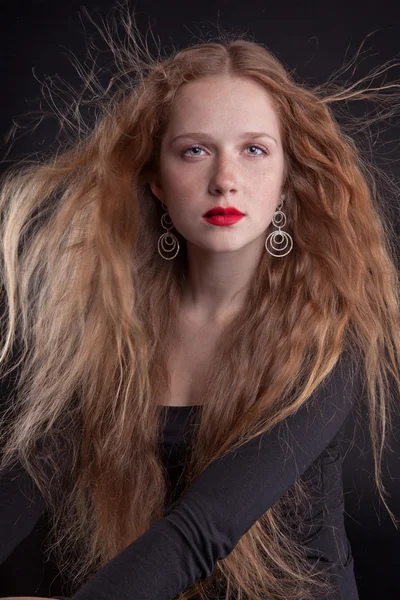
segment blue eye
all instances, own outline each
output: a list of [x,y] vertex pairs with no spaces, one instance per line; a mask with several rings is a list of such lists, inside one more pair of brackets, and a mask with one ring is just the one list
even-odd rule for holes
[[269,153],[265,150],[267,149],[261,146],[255,145],[251,145],[247,147],[250,148],[256,148],[260,150],[265,154]]
[[[198,146],[192,146],[188,148],[183,152],[183,155],[186,155],[186,151],[187,152],[194,149],[198,149],[202,150],[203,149]],[[199,154],[197,154],[194,156],[199,156]]]
[[[184,156],[192,156],[192,157],[196,156],[200,156],[200,152],[194,155],[188,155],[187,152],[197,149],[199,150],[203,150],[203,148],[202,147],[197,145],[193,145],[184,150],[182,154]],[[247,148],[256,148],[260,150],[262,154],[268,155],[269,153],[267,149],[268,148],[263,147],[263,146],[251,144],[252,145],[247,146]],[[256,156],[260,156],[260,154],[258,154],[250,153],[250,155]]]

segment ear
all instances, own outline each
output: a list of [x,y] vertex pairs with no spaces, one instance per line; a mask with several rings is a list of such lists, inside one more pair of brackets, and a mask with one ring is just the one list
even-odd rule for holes
[[164,196],[162,188],[160,184],[154,179],[149,182],[150,188],[153,194],[162,202],[164,201]]

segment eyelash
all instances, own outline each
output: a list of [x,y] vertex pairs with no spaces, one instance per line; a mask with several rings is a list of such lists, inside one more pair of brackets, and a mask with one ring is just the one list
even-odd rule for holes
[[[269,155],[269,152],[267,148],[263,146],[255,144],[251,144],[246,147],[248,148],[253,147],[262,150],[265,155]],[[203,150],[205,149],[200,146],[201,145],[193,145],[189,147],[182,151],[182,156],[185,156],[185,153],[195,148],[199,148]],[[253,156],[259,156],[261,155],[256,154],[253,154]],[[196,158],[195,156],[191,156],[191,158]]]

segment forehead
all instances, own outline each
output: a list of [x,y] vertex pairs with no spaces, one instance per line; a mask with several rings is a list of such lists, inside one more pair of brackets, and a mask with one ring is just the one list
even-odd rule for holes
[[182,132],[181,130],[195,131],[212,128],[221,131],[225,130],[234,133],[235,130],[256,131],[263,127],[268,127],[272,135],[279,135],[279,119],[272,97],[262,84],[252,79],[243,77],[217,76],[201,79],[184,85],[180,88],[170,109],[166,132],[172,136]]

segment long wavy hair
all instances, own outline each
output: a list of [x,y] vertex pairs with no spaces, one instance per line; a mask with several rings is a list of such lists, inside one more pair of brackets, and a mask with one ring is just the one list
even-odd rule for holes
[[[177,232],[182,250],[174,260],[164,261],[157,252],[162,207],[149,188],[149,180],[158,170],[160,144],[173,100],[181,87],[204,77],[226,75],[254,80],[268,91],[279,116],[287,170],[284,185],[289,194],[286,210],[294,250],[282,259],[264,252],[248,291],[247,301],[220,339],[207,378],[189,456],[185,464],[185,489],[211,461],[296,413],[333,369],[343,351],[356,352],[366,389],[358,414],[368,416],[376,485],[393,522],[397,521],[385,502],[381,466],[398,400],[391,387],[391,379],[400,391],[399,368],[400,363],[398,274],[393,229],[383,213],[391,193],[398,200],[398,186],[378,169],[350,133],[361,129],[360,122],[333,115],[332,107],[354,99],[378,100],[380,118],[395,113],[399,84],[375,87],[340,86],[331,82],[312,87],[298,81],[264,45],[240,35],[224,33],[154,59],[130,16],[121,17],[129,41],[122,44],[104,33],[115,58],[114,77],[105,91],[92,70],[83,75],[97,112],[90,126],[81,117],[82,96],[78,94],[65,122],[77,126],[62,147],[46,156],[16,164],[2,176],[0,204],[1,275],[3,308],[0,362],[4,376],[17,368],[18,376],[1,422],[2,469],[19,462],[32,477],[46,501],[51,521],[50,551],[76,588],[165,514],[167,483],[158,445],[163,425],[158,401],[169,382],[167,367],[169,331],[173,330],[187,272],[185,239]],[[222,586],[240,600],[285,599],[310,600],[331,585],[307,560],[301,535],[301,507],[307,503],[308,488],[300,478],[246,533],[228,556],[218,562],[211,576],[179,594],[179,600],[209,597],[214,586]],[[9,359],[17,349],[17,360],[10,366]],[[363,80],[370,84],[376,72]]]

